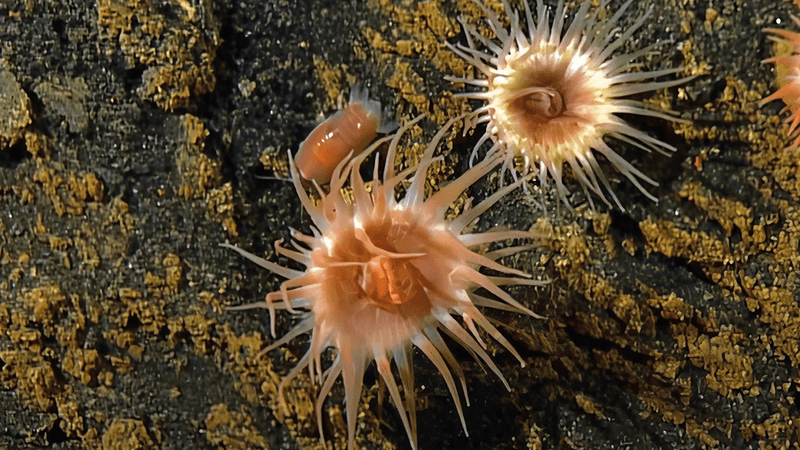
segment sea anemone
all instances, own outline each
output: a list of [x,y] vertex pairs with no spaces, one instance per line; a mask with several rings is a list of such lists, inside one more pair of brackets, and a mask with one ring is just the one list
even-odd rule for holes
[[[506,0],[502,1],[511,27],[507,30],[498,16],[479,1],[475,0],[488,17],[487,21],[497,40],[490,40],[461,18],[468,45],[447,43],[448,47],[480,71],[484,78],[446,77],[451,81],[464,83],[481,88],[476,92],[463,92],[456,96],[485,101],[485,105],[475,110],[470,118],[472,124],[487,123],[486,131],[476,145],[473,154],[490,137],[494,143],[492,150],[505,152],[504,172],[514,166],[515,155],[523,158],[523,174],[537,171],[541,184],[546,186],[548,174],[554,179],[559,197],[569,206],[566,198],[568,193],[562,182],[562,166],[566,161],[579,181],[593,209],[589,188],[611,207],[599,184],[604,185],[620,209],[624,210],[594,156],[592,149],[601,154],[651,200],[658,201],[640,183],[640,179],[655,186],[656,182],[635,168],[606,144],[602,137],[610,136],[648,151],[654,150],[669,155],[674,147],[635,128],[619,117],[620,113],[676,120],[673,112],[649,109],[641,100],[626,98],[632,95],[674,86],[688,81],[691,77],[670,81],[645,81],[682,71],[678,68],[639,72],[630,71],[640,67],[634,61],[653,52],[658,43],[630,53],[612,56],[646,21],[652,8],[621,34],[618,23],[633,0],[626,1],[609,20],[599,21],[598,14],[608,4],[607,0],[589,14],[590,1],[582,3],[566,31],[561,33],[565,26],[564,0],[559,0],[552,25],[546,7],[538,0],[535,22],[527,0],[523,0],[528,34],[523,32],[519,11],[512,8]],[[484,52],[477,44],[488,50]]]
[[[800,133],[795,133],[800,125],[800,82],[800,33],[791,32],[786,30],[771,28],[763,30],[774,35],[768,37],[773,41],[790,46],[791,54],[766,59],[762,62],[775,64],[781,86],[778,90],[761,101],[761,106],[774,100],[781,99],[786,105],[785,109],[792,112],[786,121],[789,125],[788,136],[795,140],[785,149],[790,150],[800,146]],[[793,21],[800,27],[800,20],[797,16],[791,15]]]
[[[481,254],[472,250],[494,242],[534,237],[530,232],[504,230],[461,234],[465,228],[521,182],[500,189],[450,222],[444,219],[449,207],[466,189],[501,163],[500,156],[489,157],[425,199],[425,189],[428,167],[440,158],[433,158],[435,148],[455,119],[444,126],[427,147],[419,164],[396,174],[393,165],[399,139],[420,117],[403,126],[396,134],[377,141],[362,154],[342,161],[334,171],[328,195],[316,186],[322,201],[318,204],[311,201],[303,186],[290,154],[291,177],[302,204],[314,223],[311,236],[292,229],[290,248],[275,244],[275,253],[307,267],[305,271],[285,267],[229,245],[245,257],[285,279],[279,290],[267,295],[265,301],[229,309],[265,308],[269,310],[273,337],[275,333],[275,311],[281,309],[302,313],[303,318],[292,330],[263,350],[270,351],[305,333],[312,332],[309,350],[281,382],[281,388],[307,366],[312,380],[322,385],[316,404],[316,415],[322,440],[322,403],[341,374],[345,392],[349,449],[353,448],[357,411],[366,366],[374,359],[414,449],[417,429],[411,344],[420,349],[442,374],[467,433],[456,381],[460,381],[463,396],[467,397],[464,373],[439,332],[450,336],[495,373],[510,391],[509,386],[485,349],[479,327],[505,347],[524,366],[524,360],[477,307],[488,307],[538,316],[498,287],[505,285],[542,285],[528,274],[497,263],[498,259],[531,248],[534,244],[513,246]],[[370,193],[359,171],[366,156],[391,138],[382,178],[378,177],[377,157]],[[329,368],[323,371],[322,352],[331,346],[337,353]],[[399,202],[395,197],[395,188],[411,176],[411,180]],[[394,360],[402,385],[402,396],[389,363]],[[482,267],[507,275],[491,277],[478,271]],[[348,179],[352,192],[352,202],[341,192]],[[473,292],[481,287],[498,300]]]

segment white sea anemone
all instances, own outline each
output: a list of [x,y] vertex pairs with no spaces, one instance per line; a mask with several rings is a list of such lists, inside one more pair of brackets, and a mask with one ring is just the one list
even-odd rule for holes
[[[322,385],[316,405],[316,415],[322,439],[322,403],[341,374],[344,383],[348,432],[348,450],[353,448],[358,406],[365,369],[374,359],[414,449],[417,427],[411,348],[416,345],[433,363],[445,379],[466,433],[466,425],[456,384],[457,379],[466,398],[466,384],[463,371],[445,343],[440,332],[450,336],[494,372],[510,388],[486,350],[479,327],[504,346],[524,367],[524,360],[477,307],[497,308],[537,316],[499,287],[505,285],[542,285],[527,274],[500,264],[495,260],[528,249],[531,245],[514,246],[483,254],[469,250],[493,242],[534,237],[527,231],[499,231],[461,234],[465,227],[520,183],[506,186],[451,221],[444,220],[446,211],[462,192],[502,162],[500,156],[489,157],[440,190],[425,199],[426,171],[435,160],[433,151],[454,120],[443,127],[428,146],[418,165],[396,174],[393,166],[398,142],[405,131],[421,118],[417,118],[400,129],[395,136],[384,138],[353,159],[346,158],[334,171],[328,195],[318,188],[322,204],[314,204],[303,188],[294,161],[290,161],[294,184],[301,203],[314,222],[313,236],[293,230],[291,248],[275,244],[276,253],[305,266],[305,272],[285,267],[226,244],[257,264],[287,279],[276,292],[268,294],[265,301],[230,309],[268,308],[275,336],[275,310],[283,309],[304,314],[302,320],[292,330],[263,351],[270,351],[305,333],[312,332],[309,350],[283,380],[281,387],[307,366],[312,379]],[[378,177],[377,160],[370,194],[359,171],[366,156],[391,138],[382,179]],[[337,350],[334,362],[324,371],[320,355],[329,346]],[[395,200],[395,188],[412,175],[412,179],[402,200]],[[341,191],[348,179],[354,195],[351,203],[343,197]],[[402,396],[389,363],[394,360],[402,385]],[[509,276],[488,276],[478,271],[482,266]],[[481,288],[500,301],[473,292]]]
[[524,174],[537,171],[541,183],[546,186],[548,174],[554,179],[559,195],[565,203],[568,192],[562,182],[563,163],[568,163],[594,208],[588,189],[611,206],[600,188],[602,183],[620,209],[624,210],[603,173],[592,151],[600,153],[650,199],[657,201],[641,184],[640,179],[652,185],[658,184],[635,168],[606,144],[602,137],[610,136],[648,151],[654,150],[667,154],[675,151],[674,147],[631,126],[617,115],[621,113],[677,120],[672,112],[649,109],[641,100],[626,98],[632,95],[674,86],[688,81],[691,77],[670,81],[647,81],[679,72],[682,68],[637,72],[630,71],[639,67],[634,61],[654,51],[658,43],[627,54],[614,55],[648,19],[649,11],[622,33],[617,23],[634,0],[627,0],[609,20],[599,21],[598,14],[608,5],[606,0],[590,14],[590,1],[582,3],[565,33],[565,9],[563,0],[559,0],[552,25],[546,7],[538,0],[535,21],[527,0],[523,0],[527,35],[523,30],[519,11],[512,8],[506,0],[502,0],[511,28],[505,28],[500,18],[479,1],[475,0],[487,16],[487,23],[497,38],[491,41],[461,18],[468,44],[447,45],[482,73],[482,78],[447,77],[450,81],[466,83],[481,88],[479,92],[463,92],[457,96],[486,101],[484,105],[473,112],[471,123],[487,123],[487,130],[475,147],[475,151],[490,137],[494,143],[493,150],[505,153],[504,171],[513,168],[515,155],[524,157]]

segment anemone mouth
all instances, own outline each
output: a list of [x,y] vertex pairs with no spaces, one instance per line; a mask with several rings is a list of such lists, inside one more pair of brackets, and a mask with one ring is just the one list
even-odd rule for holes
[[[365,264],[361,274],[357,278],[357,282],[362,289],[365,297],[371,299],[377,307],[399,314],[404,305],[419,306],[424,298],[424,294],[421,284],[417,281],[422,276],[414,266],[404,261],[400,261],[382,256],[375,256]],[[430,302],[426,302],[425,314],[430,312]]]
[[[353,315],[374,314],[370,309],[377,308],[385,313],[402,315],[408,317],[424,317],[430,314],[432,305],[426,294],[426,289],[432,288],[415,264],[419,259],[427,257],[424,252],[416,252],[405,249],[401,240],[406,238],[409,231],[414,233],[416,241],[424,243],[429,237],[428,231],[414,223],[406,223],[406,232],[401,235],[397,232],[397,225],[390,215],[366,220],[357,227],[349,227],[338,230],[336,239],[331,246],[315,250],[312,255],[315,266],[327,271],[327,282],[322,284],[327,291],[324,295],[329,298],[346,299]],[[372,187],[375,195],[383,195],[383,186],[377,183]]]
[[520,93],[517,98],[510,101],[508,105],[510,110],[517,115],[528,118],[530,122],[542,123],[546,123],[560,116],[565,111],[566,105],[564,99],[564,93],[553,87],[549,86],[534,86]]

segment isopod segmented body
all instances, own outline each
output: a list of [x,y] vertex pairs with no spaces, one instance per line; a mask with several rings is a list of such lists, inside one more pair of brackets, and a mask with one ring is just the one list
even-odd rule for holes
[[373,141],[378,133],[391,131],[397,126],[392,122],[382,124],[382,114],[380,102],[369,99],[367,89],[355,85],[351,91],[349,104],[317,126],[301,144],[294,160],[302,177],[308,180],[314,180],[321,184],[329,182],[336,166],[351,153],[358,155]]

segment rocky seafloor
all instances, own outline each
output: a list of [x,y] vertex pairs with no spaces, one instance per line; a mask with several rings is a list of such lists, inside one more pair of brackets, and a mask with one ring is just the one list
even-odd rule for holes
[[[465,42],[458,15],[486,30],[480,10],[468,0],[269,1],[214,2],[210,0],[3,0],[0,11],[0,449],[53,448],[322,448],[313,411],[316,389],[303,374],[286,389],[289,410],[279,406],[275,394],[281,377],[305,351],[307,339],[299,339],[259,360],[254,357],[271,340],[265,311],[225,312],[224,307],[257,301],[282,281],[217,244],[227,241],[274,259],[273,241],[288,237],[288,226],[308,231],[310,222],[286,176],[286,156],[355,84],[366,85],[399,122],[424,112],[429,116],[415,138],[423,144],[447,118],[474,105],[451,95],[460,89],[442,78],[470,71],[443,43]],[[609,144],[660,185],[650,190],[660,201],[651,202],[609,165],[603,166],[626,210],[588,207],[574,176],[566,178],[575,210],[564,207],[550,192],[517,190],[488,212],[477,226],[550,231],[542,247],[503,261],[553,282],[543,288],[512,288],[514,297],[547,319],[487,312],[528,362],[524,369],[496,343],[488,347],[513,389],[509,392],[464,350],[454,350],[467,375],[471,406],[464,409],[470,436],[465,436],[443,379],[422,353],[415,356],[420,448],[589,449],[799,448],[800,308],[798,302],[800,251],[800,162],[797,151],[783,151],[788,141],[779,100],[759,108],[758,100],[777,88],[774,66],[760,63],[780,50],[761,30],[769,26],[796,30],[789,17],[800,12],[794,2],[774,0],[655,0],[634,3],[620,22],[624,30],[653,5],[651,19],[623,46],[628,52],[662,40],[667,43],[642,60],[642,70],[684,66],[681,76],[698,75],[687,84],[638,97],[676,111],[684,123],[625,116],[631,124],[678,148],[673,157],[647,153],[610,138]],[[410,448],[402,425],[371,367],[366,374],[355,444],[363,448]],[[443,149],[446,163],[430,176],[432,188],[464,170],[476,136],[456,137]],[[323,427],[330,447],[347,445],[342,388],[337,386],[326,403]],[[481,199],[499,185],[495,175],[471,188],[470,195]],[[279,313],[278,329],[285,333],[295,321]],[[408,143],[400,154],[407,162],[419,149]],[[612,14],[623,2],[613,0],[607,9]]]

